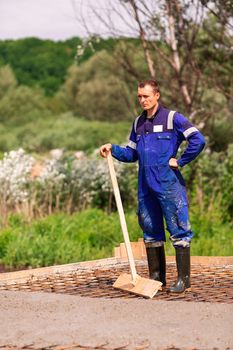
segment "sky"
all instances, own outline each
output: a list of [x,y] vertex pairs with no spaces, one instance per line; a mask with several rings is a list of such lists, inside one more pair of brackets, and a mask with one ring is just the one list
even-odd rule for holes
[[[0,0],[0,39],[15,39],[29,37],[38,37],[44,39],[63,40],[75,36],[84,37],[88,35],[84,25],[80,22],[80,16],[84,16],[85,21],[89,28],[93,29],[95,33],[104,35],[109,37],[108,33],[105,34],[101,23],[96,23],[96,17],[86,13],[91,9],[91,7],[98,10],[98,13],[104,13],[107,4],[114,3],[114,0]],[[114,13],[108,14],[106,16],[110,22],[115,20],[117,27],[122,29],[125,33],[124,23],[119,24],[119,19],[114,18]]]
[[84,37],[86,33],[85,29],[78,22],[76,18],[74,9],[72,5],[72,0],[0,0],[0,39],[15,39],[35,36],[44,39],[64,40],[71,37],[76,36]]

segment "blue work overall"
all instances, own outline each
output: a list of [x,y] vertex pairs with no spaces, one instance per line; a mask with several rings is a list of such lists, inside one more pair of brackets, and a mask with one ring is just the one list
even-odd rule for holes
[[166,241],[165,234],[163,217],[165,218],[167,229],[174,247],[189,247],[193,234],[189,221],[188,208],[188,203],[186,194],[185,183],[179,170],[169,167],[169,160],[176,157],[177,151],[181,143],[186,139],[188,140],[188,146],[182,156],[178,159],[178,163],[181,167],[193,160],[201,151],[205,144],[204,136],[182,115],[174,111],[169,111],[160,105],[153,119],[148,119],[145,112],[140,115],[134,122],[127,147],[123,147],[116,145],[112,145],[112,153],[114,157],[120,161],[127,162],[134,162],[138,160],[139,164],[138,181],[138,216],[139,224],[143,231],[145,243],[156,243],[159,245]]

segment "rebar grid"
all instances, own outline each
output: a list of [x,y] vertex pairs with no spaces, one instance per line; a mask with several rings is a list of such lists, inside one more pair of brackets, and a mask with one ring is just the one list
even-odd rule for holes
[[[65,293],[73,295],[86,296],[96,298],[142,298],[142,297],[120,290],[114,289],[112,285],[120,274],[124,272],[129,273],[129,268],[127,264],[123,263],[111,266],[88,269],[78,269],[74,272],[67,272],[52,274],[46,276],[34,278],[29,278],[25,281],[21,281],[6,282],[0,286],[0,290],[40,291],[58,293]],[[192,265],[191,276],[192,287],[190,291],[180,294],[169,293],[168,288],[176,278],[176,267],[174,263],[167,263],[167,287],[155,295],[154,300],[176,300],[202,302],[210,302],[233,303],[233,266],[214,266]],[[137,266],[137,271],[140,276],[148,278],[148,269],[145,261]]]
[[[5,350],[129,350],[128,345],[125,345],[117,347],[110,347],[106,344],[99,345],[92,347],[78,344],[62,345],[54,345],[46,347],[37,347],[32,344],[28,345],[26,345],[22,347],[17,346],[9,345],[0,346],[0,349]],[[179,348],[175,347],[171,346],[173,347],[160,348],[159,350],[199,350],[196,348]],[[151,344],[147,344],[145,345],[138,346],[133,349],[134,350],[147,350],[150,345]],[[213,350],[218,350],[217,348],[213,348]]]

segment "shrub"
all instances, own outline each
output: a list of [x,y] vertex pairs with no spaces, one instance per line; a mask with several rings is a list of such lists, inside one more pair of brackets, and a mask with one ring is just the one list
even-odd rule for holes
[[[9,220],[9,225],[7,228],[0,230],[0,263],[10,267],[31,266],[31,267],[46,266],[57,264],[62,264],[111,257],[113,254],[113,248],[123,241],[118,214],[116,213],[108,214],[99,209],[89,209],[72,215],[60,214],[54,214],[41,219],[34,220],[30,223],[25,222],[21,217],[13,215]],[[196,209],[191,211],[191,221],[194,231],[198,233],[194,237],[191,248],[192,255],[232,255],[233,250],[232,233],[232,226],[226,223],[224,224],[216,219],[213,222],[213,216],[207,215],[197,216]],[[142,233],[137,222],[137,217],[135,212],[126,212],[126,220],[131,241],[136,241],[142,237]],[[165,247],[167,255],[174,255],[174,249],[172,246],[167,233],[167,242]]]

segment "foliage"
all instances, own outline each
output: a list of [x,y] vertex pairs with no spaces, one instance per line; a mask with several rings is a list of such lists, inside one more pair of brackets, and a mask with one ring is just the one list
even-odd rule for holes
[[[136,93],[136,86],[138,81],[149,76],[148,68],[145,63],[144,51],[139,48],[140,39],[98,39],[82,42],[78,39],[57,43],[32,38],[23,40],[0,42],[3,47],[1,64],[8,64],[0,69],[0,121],[5,132],[0,143],[0,148],[4,151],[23,146],[28,149],[43,152],[51,148],[66,147],[70,150],[73,146],[73,139],[63,133],[56,130],[50,130],[52,119],[57,125],[62,125],[64,121],[63,113],[69,110],[78,118],[111,122],[123,120],[132,120],[139,112]],[[203,26],[196,31],[195,45],[192,49],[195,59],[195,69],[193,74],[199,74],[198,84],[195,86],[192,76],[183,69],[184,81],[190,83],[190,91],[195,88],[196,100],[195,104],[196,112],[191,116],[199,128],[204,128],[204,133],[209,136],[211,150],[218,151],[226,150],[233,135],[232,122],[231,78],[232,62],[229,47],[229,40],[225,43],[219,35],[219,22],[211,16],[206,16]],[[181,95],[175,79],[173,70],[168,63],[160,58],[159,52],[167,55],[169,51],[166,42],[158,40],[153,44],[157,45],[158,50],[152,50],[151,55],[156,64],[157,78],[161,83],[162,103],[185,114],[186,107],[182,101]],[[82,53],[77,64],[70,60],[65,74],[63,69],[59,69],[59,62],[64,59],[63,55],[66,51],[75,55],[73,49],[77,45],[82,46]],[[53,96],[45,98],[42,91],[38,86],[45,88],[40,79],[54,79],[58,77],[60,82],[53,91]],[[49,69],[49,59],[53,46],[58,48],[53,52],[57,54],[53,59],[53,69]],[[28,74],[28,79],[21,79],[18,74],[21,69]],[[186,22],[185,33],[189,34],[189,27],[194,30],[192,22]],[[88,143],[83,140],[83,135],[78,134],[82,149]],[[19,52],[22,56],[16,61],[14,54]],[[34,122],[39,126],[35,136]],[[39,60],[43,59],[39,70],[37,59]],[[41,69],[46,71],[43,76]],[[50,89],[49,83],[45,90]],[[59,61],[56,68],[56,58]],[[28,132],[23,133],[24,127]],[[26,140],[22,145],[21,139]],[[33,57],[29,56],[33,52]],[[59,74],[63,75],[62,79]]]
[[39,86],[45,90],[46,94],[51,95],[57,90],[64,80],[67,69],[74,59],[77,44],[81,42],[79,38],[67,40],[66,42],[54,42],[50,40],[42,40],[35,38],[29,38],[25,39],[21,39],[16,41],[10,40],[0,42],[0,61],[2,65],[10,64],[19,83],[25,85],[32,87]]
[[10,66],[8,65],[7,65],[0,68],[0,99],[10,90],[14,89],[16,87],[17,83],[16,79],[12,70]]
[[37,119],[42,114],[44,117],[49,114],[48,107],[47,109],[45,98],[42,92],[38,90],[33,90],[26,86],[19,86],[19,87],[8,90],[6,94],[2,98],[0,101],[0,121],[6,125],[13,127],[24,124],[30,121]]
[[133,117],[130,111],[134,110],[134,104],[129,89],[124,81],[118,77],[119,73],[115,74],[119,70],[110,54],[104,51],[98,53],[88,61],[82,64],[82,66],[72,66],[69,71],[66,81],[59,95],[66,101],[67,101],[68,107],[72,109],[76,115],[92,120],[106,120],[116,121],[128,119],[132,119]]
[[23,202],[29,197],[29,193],[27,190],[28,178],[31,172],[33,165],[34,161],[32,157],[26,154],[22,148],[17,151],[12,151],[8,153],[10,154],[5,154],[3,160],[0,161],[0,191],[1,201],[3,205],[9,204]]
[[[76,37],[63,41],[59,41],[55,42],[51,40],[43,40],[36,38],[28,38],[16,40],[12,40],[0,41],[0,66],[3,66],[7,64],[11,66],[19,84],[31,87],[39,87],[45,90],[46,95],[50,96],[54,95],[64,81],[68,67],[74,62],[78,45],[83,45],[83,42],[80,38]],[[93,48],[87,47],[81,59],[79,59],[79,64],[85,61],[89,58],[96,52],[103,49],[111,50],[115,46],[115,41],[112,39],[100,39],[94,42]]]
[[193,194],[196,194],[196,203],[198,207],[202,209],[202,211],[207,213],[212,211],[212,207],[216,207],[216,202],[218,205],[219,215],[225,220],[230,220],[232,223],[233,211],[233,200],[232,196],[233,184],[230,174],[232,174],[233,168],[232,158],[233,146],[231,143],[228,148],[227,152],[218,153],[216,152],[211,153],[209,152],[204,152],[197,163],[197,167],[194,181],[193,182]]
[[[226,150],[233,137],[233,132],[232,117],[231,106],[228,100],[221,91],[216,90],[218,89],[210,88],[205,90],[202,96],[202,104],[205,109],[205,118],[207,118],[205,130],[206,133],[209,137],[209,141],[208,143],[211,148],[211,150],[219,152],[223,150]],[[199,120],[200,124],[202,122],[203,114],[204,113],[200,113]]]
[[221,198],[222,196],[221,206],[226,209],[225,216],[224,214],[225,219],[228,219],[228,215],[232,220],[233,214],[233,195],[232,197],[233,189],[233,183],[232,179],[233,169],[233,144],[230,144],[226,153],[220,164],[220,167],[221,171],[219,179],[220,183],[220,191],[222,195]]
[[[233,54],[231,49],[232,43],[232,34],[230,21],[232,20],[232,11],[228,14],[230,20],[228,26],[226,21],[225,23],[221,23],[222,18],[216,16],[212,13],[210,13],[205,20],[199,34],[197,44],[194,50],[197,52],[199,69],[203,74],[205,78],[205,85],[218,91],[224,94],[227,99],[232,100],[233,83],[232,78],[232,63]],[[219,10],[223,9],[224,1],[220,6],[215,8]],[[209,64],[206,64],[207,60]]]
[[[22,218],[16,215],[12,215],[9,219],[9,226],[0,231],[0,263],[12,267],[29,266],[34,267],[68,263],[110,257],[113,253],[113,248],[123,241],[118,215],[117,213],[107,214],[100,210],[94,209],[90,209],[85,211],[77,213],[71,216],[63,214],[54,214],[42,219],[35,220],[30,223],[25,222]],[[228,223],[220,226],[215,222],[210,235],[209,221],[204,215],[201,217],[194,214],[191,218],[194,228],[200,232],[200,237],[194,238],[192,246],[192,255],[232,255],[233,248],[231,230],[232,228]],[[137,218],[135,212],[127,212],[126,217],[131,240],[135,241],[142,236],[137,222]],[[174,249],[168,241],[166,245],[167,254],[174,255]],[[200,220],[203,224],[200,228]]]
[[[166,103],[176,109],[184,110],[185,114],[191,114],[193,121],[198,122],[198,111],[206,108],[202,103],[202,95],[206,88],[214,87],[215,91],[220,91],[232,102],[232,14],[230,1],[204,1],[200,0],[194,1],[176,1],[160,0],[156,2],[143,0],[122,1],[118,0],[114,1],[114,7],[110,2],[105,4],[100,15],[95,11],[95,4],[87,0],[88,5],[85,5],[85,11],[95,19],[95,25],[87,21],[81,15],[84,4],[78,0],[77,15],[80,21],[84,22],[85,27],[92,33],[96,30],[104,32],[108,31],[118,38],[127,37],[131,33],[138,41],[138,45],[134,47],[133,54],[129,55],[125,54],[125,50],[119,51],[116,60],[124,69],[126,74],[137,80],[144,68],[147,72],[147,76],[165,83]],[[134,58],[140,51],[144,56],[143,68],[135,69]],[[118,22],[124,21],[124,31],[117,27],[109,14],[110,12]]]
[[[90,158],[84,157],[84,154],[79,154],[80,159],[74,158],[76,156],[60,158],[63,152],[61,151],[58,157],[51,159],[47,159],[44,164],[39,163],[33,168],[35,160],[20,149],[17,151],[12,151],[8,154],[5,154],[4,158],[0,163],[0,183],[1,187],[0,208],[1,215],[3,222],[11,212],[20,212],[30,218],[48,214],[53,212],[62,210],[69,213],[91,207],[92,206],[104,207],[111,211],[113,207],[112,198],[112,192],[109,179],[107,164],[103,159],[98,159],[94,156]],[[136,198],[134,188],[129,189],[133,179],[135,186],[135,167],[130,167],[125,171],[126,165],[122,163],[117,162],[117,172],[122,179],[121,188],[126,204],[131,203],[133,198]],[[129,175],[126,179],[124,175]]]
[[75,113],[82,116],[87,119],[92,120],[101,120],[105,121],[109,119],[114,122],[121,120],[126,120],[133,119],[132,112],[127,112],[133,110],[133,106],[131,102],[131,98],[130,93],[125,83],[118,78],[111,75],[107,78],[102,80],[97,79],[86,82],[81,83],[79,87],[78,92],[75,99]]
[[74,117],[71,113],[64,113],[58,117],[51,115],[41,116],[28,122],[23,125],[13,126],[0,124],[1,137],[0,142],[0,151],[6,152],[17,148],[22,147],[29,152],[35,152],[41,154],[49,151],[52,149],[61,148],[68,151],[84,150],[88,155],[102,144],[110,141],[113,143],[117,143],[126,142],[131,123],[125,122],[110,124],[108,122],[94,121],[94,120],[90,122],[83,119]]
[[[0,262],[10,266],[45,266],[55,264],[101,258],[112,255],[113,247],[121,242],[121,235],[120,226],[117,214],[108,215],[100,210],[92,209],[70,216],[63,214],[58,214],[46,217],[46,218],[34,221],[29,224],[23,222],[15,224],[11,217],[10,226],[6,229],[1,231],[0,236]],[[129,214],[129,227],[132,228],[135,220],[135,215]],[[135,240],[139,233],[134,228],[133,238]]]
[[[63,210],[70,212],[94,206],[110,210],[114,208],[107,166],[104,160],[96,157],[96,153],[88,157],[83,153],[79,153],[68,156],[60,150],[60,156],[39,162],[39,172],[36,173],[32,167],[36,160],[26,154],[22,149],[4,155],[4,159],[0,163],[2,197],[4,204],[11,212],[13,203],[17,204],[17,210],[20,201],[24,203],[23,197],[17,201],[14,196],[18,193],[15,186],[27,193],[29,216],[51,213],[55,210]],[[215,152],[211,153],[208,149],[196,160],[182,170],[183,175],[186,180],[191,206],[197,206],[202,214],[212,212],[212,208],[218,204],[220,209],[220,215],[228,221],[232,218],[233,203],[232,198],[232,182],[230,176],[233,170],[232,157],[233,148],[230,144],[226,154]],[[116,165],[122,194],[126,207],[136,206],[137,176],[136,166],[117,162]]]

